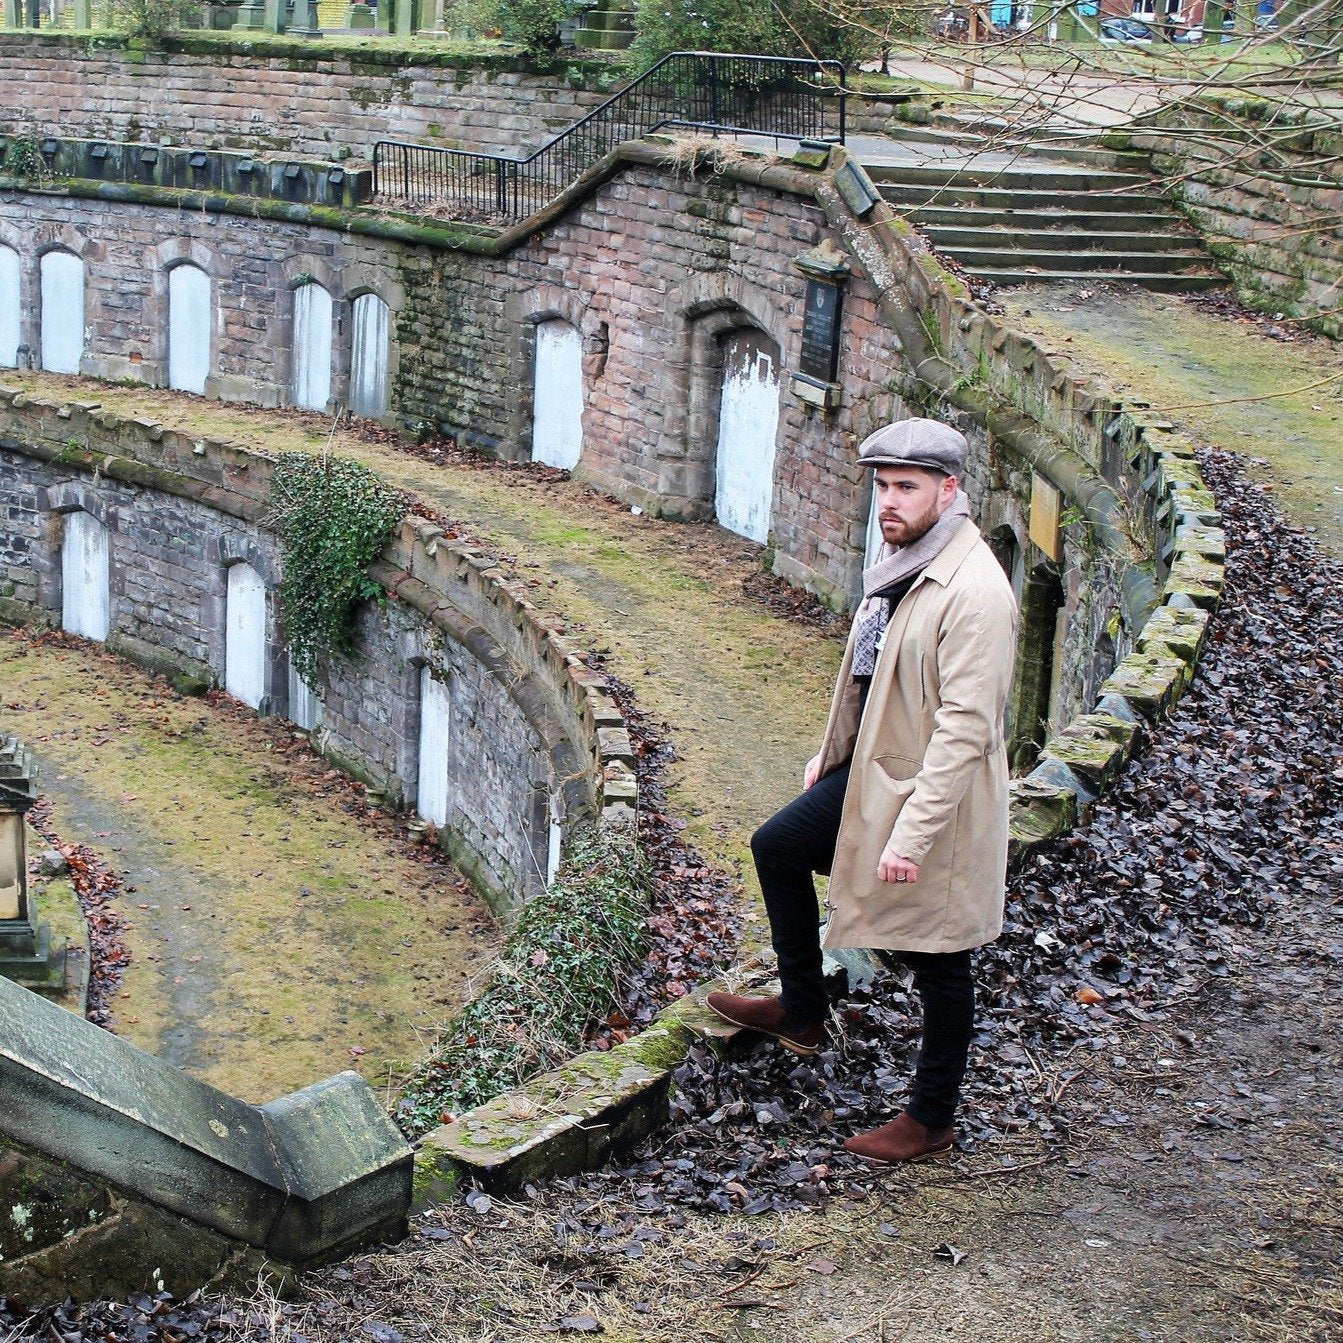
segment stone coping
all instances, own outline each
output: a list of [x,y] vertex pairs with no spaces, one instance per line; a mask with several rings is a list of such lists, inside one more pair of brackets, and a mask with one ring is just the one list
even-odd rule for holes
[[554,57],[531,56],[521,50],[465,51],[447,44],[444,35],[428,31],[415,35],[376,33],[326,33],[319,39],[255,30],[183,30],[148,39],[115,29],[68,30],[44,29],[11,29],[0,33],[0,41],[7,45],[23,43],[72,49],[80,53],[123,51],[143,59],[146,54],[238,57],[248,61],[275,60],[299,71],[340,63],[363,67],[463,69],[506,74],[577,76],[602,88],[622,66],[608,58],[574,52]]
[[[638,802],[633,747],[625,721],[601,674],[591,669],[577,646],[564,637],[564,619],[533,604],[526,585],[507,574],[490,554],[447,535],[441,525],[411,512],[369,572],[383,589],[416,609],[450,637],[468,647],[503,684],[535,730],[551,758],[567,814],[576,817],[597,810],[604,820],[632,817]],[[120,416],[103,410],[96,402],[55,403],[0,383],[0,445],[44,461],[185,497],[259,526],[268,525],[275,458],[227,439],[193,436],[145,418]]]
[[349,1071],[262,1106],[247,1105],[5,979],[0,979],[0,1131],[7,1139],[102,1180],[133,1197],[182,1216],[286,1263],[311,1263],[396,1231],[403,1224],[410,1194],[411,1152],[362,1078]]

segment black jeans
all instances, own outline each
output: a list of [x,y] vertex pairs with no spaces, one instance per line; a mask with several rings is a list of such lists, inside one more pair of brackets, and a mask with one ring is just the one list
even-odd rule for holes
[[[752,837],[752,850],[770,922],[773,946],[777,957],[785,1012],[802,1023],[824,1019],[830,1006],[823,978],[819,931],[819,911],[813,873],[828,873],[833,861],[850,766],[846,765],[823,778],[763,824]],[[899,958],[912,970],[923,1013],[923,1038],[907,1112],[917,1121],[935,1129],[950,1126],[955,1112],[974,1025],[974,994],[970,950],[946,953],[898,952]]]

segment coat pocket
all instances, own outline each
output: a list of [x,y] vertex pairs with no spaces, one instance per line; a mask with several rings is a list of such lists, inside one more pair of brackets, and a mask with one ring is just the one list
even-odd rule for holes
[[874,763],[893,783],[913,782],[922,767],[922,760],[899,755],[888,754],[874,757]]

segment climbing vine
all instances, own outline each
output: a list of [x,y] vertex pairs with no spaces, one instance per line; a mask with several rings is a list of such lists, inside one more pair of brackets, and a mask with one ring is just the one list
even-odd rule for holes
[[403,497],[366,468],[343,459],[290,452],[278,458],[273,482],[274,520],[283,548],[284,572],[279,591],[280,613],[294,668],[311,686],[319,685],[321,666],[333,656],[347,656],[353,644],[355,611],[360,602],[380,596],[381,590],[367,572],[404,513]]
[[618,1003],[622,976],[639,960],[647,940],[646,917],[651,894],[648,865],[631,826],[586,824],[572,831],[557,881],[523,908],[488,982],[457,1018],[445,1028],[432,1053],[408,1084],[395,1112],[401,1128],[417,1137],[452,1115],[482,1103],[569,1056],[580,1046],[586,1029]]

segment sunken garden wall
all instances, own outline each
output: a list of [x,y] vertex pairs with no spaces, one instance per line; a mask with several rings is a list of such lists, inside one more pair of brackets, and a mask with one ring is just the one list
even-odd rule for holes
[[431,50],[398,48],[387,40],[341,51],[339,39],[323,44],[187,33],[175,34],[149,50],[122,35],[11,32],[0,35],[0,79],[8,93],[0,114],[0,133],[19,128],[38,136],[79,134],[88,138],[281,152],[321,158],[370,158],[377,139],[396,139],[506,154],[529,153],[608,97],[619,86],[610,66],[596,61],[532,65],[517,56],[465,58]]
[[[615,170],[503,255],[212,208],[166,211],[163,205],[20,191],[0,195],[0,241],[20,254],[25,339],[38,348],[39,264],[45,248],[80,255],[86,271],[83,372],[163,383],[168,365],[170,267],[189,263],[210,275],[215,303],[207,394],[284,404],[290,400],[296,356],[296,294],[313,281],[333,295],[332,406],[349,393],[352,305],[362,293],[375,293],[390,307],[389,409],[404,425],[436,427],[507,458],[532,455],[537,326],[557,319],[582,340],[583,446],[577,474],[633,504],[673,517],[714,516],[725,348],[742,331],[766,342],[779,384],[779,423],[767,488],[769,558],[775,571],[842,604],[853,597],[863,565],[870,506],[870,477],[854,466],[855,445],[874,428],[906,413],[930,410],[958,423],[973,445],[966,483],[985,533],[995,535],[1020,599],[1039,597],[1027,628],[1050,646],[1039,659],[1045,684],[1022,702],[1020,720],[1062,723],[1089,701],[1121,650],[1107,627],[1119,602],[1121,578],[1102,562],[1086,528],[1064,528],[1056,560],[1038,554],[1026,539],[1035,472],[973,413],[910,399],[905,335],[891,318],[868,261],[817,196],[819,175],[776,163],[718,171],[695,161],[669,165],[667,146],[623,146]],[[799,397],[788,374],[799,367],[807,277],[798,262],[818,258],[841,269],[844,285],[837,406],[825,414]],[[967,357],[1010,382],[1040,380],[1031,351],[998,334]],[[408,744],[389,731],[364,756],[389,778]],[[920,266],[911,265],[900,286],[924,285],[928,306],[935,304]],[[43,220],[24,233],[39,198]],[[1072,434],[1067,405],[1054,411]]]
[[[446,688],[446,757],[429,763],[446,774],[446,814],[439,839],[499,907],[512,907],[545,886],[554,835],[598,804],[619,808],[633,799],[631,755],[621,718],[579,656],[560,638],[560,622],[533,608],[487,556],[450,541],[432,524],[411,515],[372,572],[391,600],[360,612],[357,656],[334,666],[310,723],[318,749],[397,800],[416,803],[420,796],[422,698],[427,676]],[[270,460],[227,444],[192,439],[146,421],[122,421],[86,405],[56,406],[0,388],[0,502],[7,525],[0,540],[0,616],[61,624],[64,617],[64,543],[73,516],[88,515],[107,531],[107,645],[191,688],[230,682],[230,568],[248,564],[264,586],[264,682],[252,707],[297,718],[304,714],[277,623],[278,545],[268,528]]]
[[1156,116],[1152,125],[1133,138],[1152,153],[1154,166],[1170,180],[1172,193],[1248,303],[1308,318],[1324,335],[1343,337],[1338,298],[1343,290],[1343,176],[1338,164],[1343,148],[1343,120],[1328,124],[1319,110],[1285,108],[1255,99],[1209,100]]

